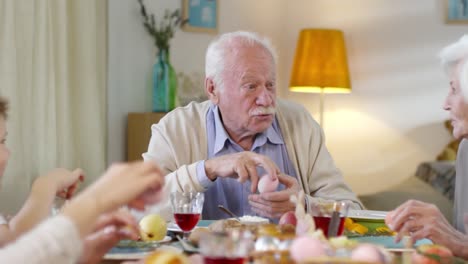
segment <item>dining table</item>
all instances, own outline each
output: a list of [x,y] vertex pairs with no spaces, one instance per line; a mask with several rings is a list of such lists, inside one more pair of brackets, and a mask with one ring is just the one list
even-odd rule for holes
[[[356,241],[360,243],[369,243],[383,247],[400,260],[403,253],[407,253],[413,251],[415,246],[416,247],[423,244],[431,244],[432,242],[426,239],[416,241],[412,248],[408,248],[403,242],[396,243],[392,233],[384,234],[376,231],[382,226],[386,226],[383,220],[386,212],[380,211],[363,211],[353,217],[354,221],[363,225],[369,230],[364,234],[357,234],[346,232],[345,233],[349,240]],[[129,249],[114,247],[104,258],[100,263],[103,264],[114,264],[132,260],[132,255],[134,260],[143,258],[152,251],[139,250],[138,248],[129,250]],[[198,253],[192,249],[188,249],[179,242],[176,235],[180,235],[179,231],[174,223],[169,223],[167,235],[171,238],[163,243],[157,243],[153,249],[168,248],[189,254]],[[200,220],[196,227],[206,227],[215,221],[213,220]]]

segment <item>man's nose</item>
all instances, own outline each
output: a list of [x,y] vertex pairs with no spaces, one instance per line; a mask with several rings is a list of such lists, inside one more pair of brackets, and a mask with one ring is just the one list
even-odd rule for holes
[[259,105],[263,105],[268,106],[272,104],[273,100],[273,93],[264,87],[259,93],[257,97],[256,103]]
[[449,100],[449,97],[447,96],[443,104],[443,109],[447,111],[450,111],[451,108]]

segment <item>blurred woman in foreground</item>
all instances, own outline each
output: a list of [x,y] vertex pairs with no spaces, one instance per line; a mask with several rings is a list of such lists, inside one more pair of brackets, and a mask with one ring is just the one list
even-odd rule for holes
[[[71,171],[63,169],[56,169],[43,176],[37,178],[34,182],[29,197],[19,212],[8,222],[0,213],[0,248],[0,260],[4,263],[98,263],[104,254],[122,238],[136,239],[138,235],[137,223],[129,213],[116,210],[124,205],[137,209],[144,209],[145,205],[157,202],[164,183],[164,178],[156,164],[149,162],[137,162],[128,164],[113,165],[93,184],[64,206],[60,214],[52,218],[45,220],[49,215],[54,198],[57,194],[66,198],[72,197],[77,187],[78,182],[83,180],[82,170],[78,169]],[[7,128],[6,124],[7,112],[7,101],[0,97],[0,178],[3,176],[10,152],[6,145]]]

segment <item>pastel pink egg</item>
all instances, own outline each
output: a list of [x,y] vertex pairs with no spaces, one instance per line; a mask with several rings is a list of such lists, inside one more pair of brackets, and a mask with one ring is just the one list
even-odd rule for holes
[[351,259],[353,260],[365,262],[376,263],[385,263],[385,258],[383,254],[379,249],[379,248],[374,245],[370,244],[361,244],[352,251],[351,255]]
[[290,254],[294,261],[298,262],[305,261],[308,259],[316,257],[325,256],[327,255],[327,247],[319,240],[315,238],[308,236],[303,236],[295,238],[290,248]]
[[261,177],[258,184],[258,189],[260,193],[263,193],[276,191],[277,188],[279,184],[279,180],[278,179],[272,180],[270,176],[266,174]]

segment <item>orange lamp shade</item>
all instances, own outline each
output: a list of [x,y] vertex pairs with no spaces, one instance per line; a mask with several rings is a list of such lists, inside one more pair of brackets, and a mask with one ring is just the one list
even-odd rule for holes
[[297,45],[290,83],[290,90],[296,92],[323,93],[349,93],[351,90],[350,78],[348,69],[346,51],[343,32],[339,30],[321,29],[305,29],[300,32],[299,39]]

